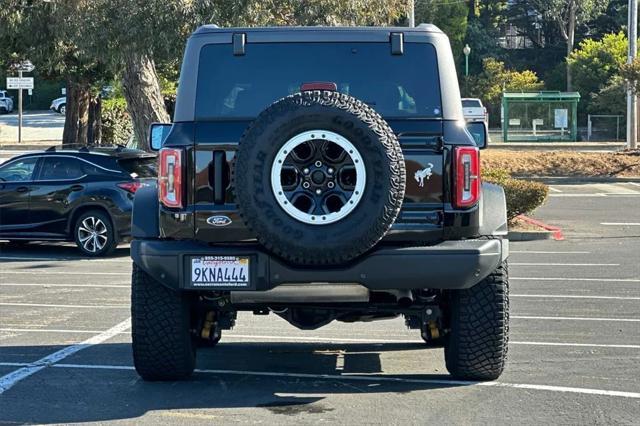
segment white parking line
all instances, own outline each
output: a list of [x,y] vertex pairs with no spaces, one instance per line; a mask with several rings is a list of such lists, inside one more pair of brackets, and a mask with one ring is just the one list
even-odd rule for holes
[[[341,375],[331,374],[292,373],[263,371],[237,370],[207,369],[195,369],[196,373],[206,374],[252,376],[265,377],[283,377],[288,378],[345,381],[400,383],[408,383],[430,385],[461,386],[500,387],[535,390],[554,392],[629,398],[634,399],[640,399],[640,393],[599,389],[547,385],[500,382],[482,382],[448,379],[443,375],[443,379],[417,379],[397,377],[392,377],[381,375],[357,375],[345,374]],[[134,371],[134,366],[114,365],[66,364],[62,363],[51,365],[55,368],[85,369]]]
[[522,266],[584,266],[607,267],[611,267],[620,266],[620,264],[615,264],[593,263],[540,263],[514,262],[510,262],[509,265]]
[[128,258],[123,260],[117,259],[107,259],[85,258],[62,257],[54,258],[28,257],[11,256],[0,256],[0,260],[7,261],[40,261],[44,262],[65,261],[72,261],[89,262],[93,263],[98,262],[107,262],[128,264],[132,262],[132,260]]
[[608,278],[586,278],[548,277],[510,277],[509,280],[516,280],[539,281],[574,281],[597,282],[640,282],[640,279],[630,279],[622,278],[624,279]]
[[625,196],[632,197],[636,197],[640,196],[640,193],[636,192],[635,193],[623,192],[611,192],[607,193],[565,193],[559,194],[555,193],[553,194],[549,194],[548,197],[609,197],[613,196],[616,197]]
[[604,222],[599,224],[607,226],[640,226],[640,222]]
[[45,271],[38,271],[40,272],[32,271],[1,271],[0,275],[37,275],[41,276],[52,275],[98,275],[119,276],[131,276],[131,273],[109,272],[72,272],[52,271],[49,270]]
[[509,297],[535,298],[554,298],[581,299],[614,300],[640,300],[640,297],[613,296],[602,296],[580,295],[560,295],[538,294],[510,294]]
[[556,320],[569,321],[573,320],[580,321],[600,321],[623,322],[640,322],[640,317],[639,319],[633,318],[604,318],[582,317],[573,317],[551,316],[530,316],[514,315],[510,315],[510,318],[521,319],[528,319],[551,320]]
[[61,287],[68,288],[66,287],[95,288],[121,288],[130,289],[132,285],[128,284],[122,283],[122,285],[113,285],[107,284],[103,285],[91,284],[48,284],[44,283],[40,284],[36,283],[0,283],[0,288],[4,286],[5,287],[37,287],[50,288]]
[[640,188],[640,183],[634,182],[626,182],[629,184],[635,186],[639,186]]
[[[256,335],[234,334],[225,334],[223,338],[222,342],[244,341],[249,340],[253,341],[257,340],[281,342],[319,343],[330,344],[345,344],[349,343],[360,344],[422,344],[425,342],[421,339],[383,339],[367,338],[369,339],[326,337],[296,336],[278,336]],[[510,345],[547,346],[572,347],[609,348],[616,349],[640,349],[640,345],[626,344],[603,344],[559,342],[508,341]],[[99,330],[63,329],[44,329],[22,328],[0,328],[0,332],[27,333],[92,334],[99,333]],[[131,333],[127,331],[117,333],[130,336]],[[7,363],[0,363],[1,366]]]
[[55,304],[47,304],[29,303],[7,302],[0,302],[0,306],[9,306],[32,307],[40,307],[63,308],[76,308],[99,309],[126,308],[130,308],[130,304],[112,305],[107,305],[103,304],[99,305],[77,305]]
[[514,250],[510,250],[510,253],[521,254],[590,254],[590,252],[588,251],[528,251],[524,250],[522,251]]
[[604,348],[610,348],[633,349],[640,349],[640,345],[622,344],[591,344],[575,343],[553,342],[521,342],[518,341],[514,342],[509,342],[509,344],[518,345],[545,346],[572,347]]
[[624,186],[624,184],[591,184],[590,187],[596,190],[609,194],[625,194],[640,195],[638,191]]
[[102,343],[121,332],[130,328],[131,324],[131,319],[129,318],[124,321],[99,334],[87,339],[80,343],[66,347],[10,373],[4,376],[0,377],[0,395],[8,390],[18,382],[30,376],[47,367],[55,364],[67,357],[76,353],[88,347]]
[[550,191],[558,193],[562,193],[563,191],[554,187],[550,186],[548,187]]

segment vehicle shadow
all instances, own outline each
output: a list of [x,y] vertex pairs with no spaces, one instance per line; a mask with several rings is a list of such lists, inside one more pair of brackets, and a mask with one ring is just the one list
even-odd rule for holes
[[[434,374],[392,373],[383,373],[381,357],[394,357],[396,352],[421,351],[417,362],[440,353],[441,349],[427,349],[421,343],[355,344],[315,343],[280,343],[223,342],[219,346],[199,351],[197,370],[190,380],[179,382],[143,382],[132,368],[130,345],[126,343],[96,345],[62,361],[66,366],[50,367],[19,383],[0,397],[0,422],[33,423],[67,423],[135,419],[147,413],[158,415],[185,410],[214,410],[205,411],[224,423],[224,415],[238,408],[254,408],[276,414],[290,415],[303,413],[316,414],[334,410],[333,406],[323,401],[327,396],[351,394],[405,393],[470,385],[471,382],[453,381],[447,374]],[[14,354],[33,347],[0,348],[0,361],[4,358],[3,353]],[[59,347],[40,348],[38,352],[56,351]],[[419,371],[421,365],[412,365],[410,370]],[[350,376],[345,381],[335,376]],[[189,423],[189,417],[181,419]]]
[[[31,262],[36,260],[49,261],[65,261],[88,260],[93,260],[94,258],[84,256],[73,243],[55,242],[22,243],[18,244],[5,242],[0,241],[0,263],[4,261],[19,262]],[[109,256],[97,258],[97,260],[106,259],[122,259],[130,256],[129,244],[121,244]]]

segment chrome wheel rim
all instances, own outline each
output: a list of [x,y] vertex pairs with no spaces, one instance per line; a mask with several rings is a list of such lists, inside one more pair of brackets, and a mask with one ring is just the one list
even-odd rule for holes
[[362,198],[366,184],[366,172],[362,157],[354,145],[347,139],[332,131],[317,129],[303,132],[289,139],[276,154],[271,171],[271,184],[273,193],[280,207],[289,215],[302,223],[314,225],[324,225],[336,222],[344,218],[354,210]]
[[106,224],[99,218],[92,216],[83,219],[78,229],[78,239],[84,250],[91,253],[95,253],[101,251],[106,245],[108,241],[108,230]]

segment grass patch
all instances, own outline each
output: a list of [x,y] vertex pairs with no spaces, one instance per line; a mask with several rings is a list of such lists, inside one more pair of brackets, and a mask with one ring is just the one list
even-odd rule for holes
[[501,169],[515,177],[541,176],[554,177],[562,176],[577,177],[619,177],[640,176],[640,151],[613,153],[597,153],[562,151],[518,151],[491,149],[482,152],[481,157],[483,169]]

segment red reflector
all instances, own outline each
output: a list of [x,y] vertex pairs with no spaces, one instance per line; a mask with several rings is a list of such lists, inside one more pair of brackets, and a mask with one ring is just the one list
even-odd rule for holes
[[455,147],[455,163],[454,168],[455,178],[453,200],[453,205],[458,208],[466,208],[474,205],[479,201],[480,195],[480,168],[479,151],[477,147]]
[[180,208],[183,206],[182,201],[182,149],[162,148],[159,153],[159,170],[158,174],[159,196],[159,201],[167,207],[176,208]]
[[337,87],[336,83],[332,82],[310,82],[304,83],[300,86],[300,91],[309,91],[320,90],[337,91]]
[[131,193],[135,193],[141,186],[141,183],[136,181],[132,181],[134,182],[128,182],[118,183],[117,186]]

